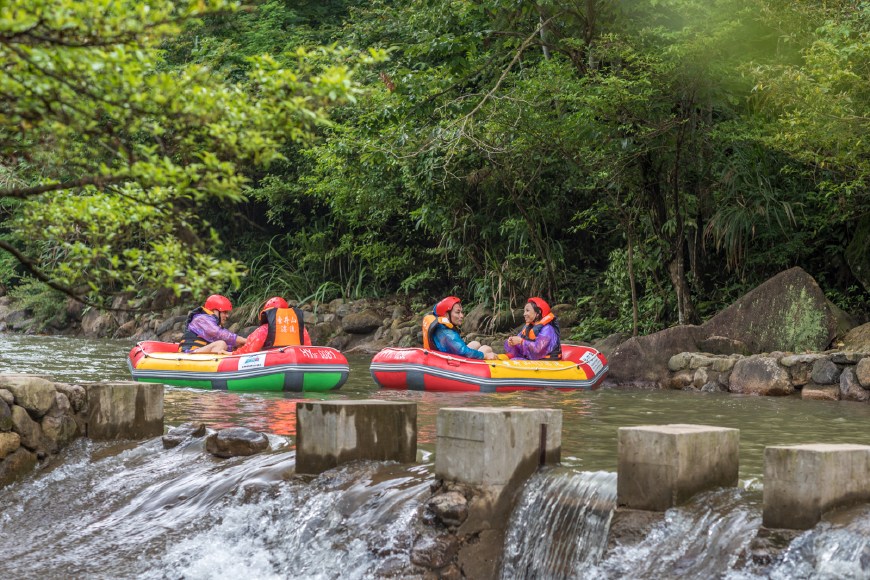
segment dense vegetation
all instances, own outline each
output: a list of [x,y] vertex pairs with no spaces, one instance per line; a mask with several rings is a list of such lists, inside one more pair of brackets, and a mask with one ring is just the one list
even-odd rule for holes
[[257,1],[239,9],[223,2],[68,0],[19,1],[0,11],[0,120],[0,193],[4,205],[2,247],[16,256],[1,268],[2,282],[33,298],[32,275],[60,290],[107,302],[114,293],[152,294],[161,287],[194,298],[215,288],[251,302],[276,293],[299,299],[407,294],[419,305],[446,291],[495,306],[516,305],[531,293],[580,305],[586,315],[578,332],[591,339],[615,330],[648,332],[679,322],[698,322],[771,275],[796,264],[811,273],[835,302],[863,318],[870,312],[870,154],[870,42],[870,3],[852,0],[591,0],[524,2],[493,0]]

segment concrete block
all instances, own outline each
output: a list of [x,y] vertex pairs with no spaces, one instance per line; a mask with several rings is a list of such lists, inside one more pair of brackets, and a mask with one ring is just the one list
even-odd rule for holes
[[808,529],[814,526],[825,512],[835,508],[870,501],[870,446],[847,444],[806,444],[802,445],[765,447],[764,457],[763,525],[770,528]]
[[163,408],[164,388],[162,384],[144,383],[128,381],[93,383],[84,385],[87,393],[88,408],[86,426],[88,437],[94,440],[145,439],[163,435],[164,427],[164,412]]
[[504,486],[524,480],[543,464],[556,464],[560,461],[562,414],[561,410],[501,407],[497,408],[441,408],[437,415],[436,476],[443,479],[479,486]]
[[739,453],[739,430],[712,426],[675,424],[671,425],[626,427],[618,429],[618,457],[617,496],[618,505],[634,509],[662,511],[686,501],[699,492],[718,487],[736,486],[738,481]]
[[350,461],[359,460],[394,461],[407,464],[416,461],[417,441],[417,409],[415,403],[394,402],[374,400],[344,400],[340,401],[314,401],[297,403],[296,473],[316,474]]

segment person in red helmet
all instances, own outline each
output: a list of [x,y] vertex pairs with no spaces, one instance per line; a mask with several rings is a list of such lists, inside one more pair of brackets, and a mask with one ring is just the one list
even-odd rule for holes
[[[237,354],[243,354],[255,352],[274,347],[287,346],[292,344],[298,331],[291,331],[291,327],[295,328],[302,327],[302,339],[301,344],[308,346],[312,344],[307,330],[304,326],[301,312],[295,309],[290,309],[286,301],[280,297],[271,297],[264,305],[259,314],[258,320],[261,325],[248,335],[245,345],[233,352]],[[282,342],[287,342],[287,344],[278,344]],[[287,328],[287,332],[281,331]]]
[[448,296],[436,304],[431,315],[427,315],[423,320],[423,338],[424,348],[471,358],[492,360],[498,357],[489,346],[482,346],[477,340],[467,344],[461,337],[458,330],[464,319],[464,315],[460,299],[454,296]]
[[561,360],[561,352],[560,331],[558,322],[552,313],[549,304],[539,297],[533,297],[528,299],[523,312],[525,324],[518,335],[509,337],[505,343],[506,356],[513,359],[540,360]]
[[203,306],[195,309],[189,313],[185,326],[185,331],[179,346],[179,352],[215,353],[225,354],[237,346],[243,346],[247,340],[224,328],[229,313],[232,309],[232,304],[225,296],[215,294],[208,297]]

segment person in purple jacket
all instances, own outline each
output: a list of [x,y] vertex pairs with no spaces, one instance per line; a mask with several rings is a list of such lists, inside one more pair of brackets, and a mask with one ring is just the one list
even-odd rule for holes
[[215,353],[222,354],[227,353],[237,346],[243,346],[247,340],[224,328],[229,313],[232,309],[232,305],[228,298],[221,295],[210,295],[203,306],[197,308],[189,313],[185,326],[185,331],[179,346],[179,352]]
[[561,346],[559,325],[547,302],[537,296],[528,299],[523,312],[525,324],[518,335],[509,337],[505,343],[506,355],[512,359],[541,360],[561,360]]

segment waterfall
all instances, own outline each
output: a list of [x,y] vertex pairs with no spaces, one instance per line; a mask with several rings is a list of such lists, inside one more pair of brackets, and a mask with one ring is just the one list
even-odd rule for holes
[[577,577],[584,568],[598,561],[606,549],[609,526],[616,504],[616,474],[607,472],[591,472],[575,473],[560,469],[541,471],[527,482],[517,506],[512,514],[506,538],[503,565],[501,577],[505,579],[530,578],[560,578]]

